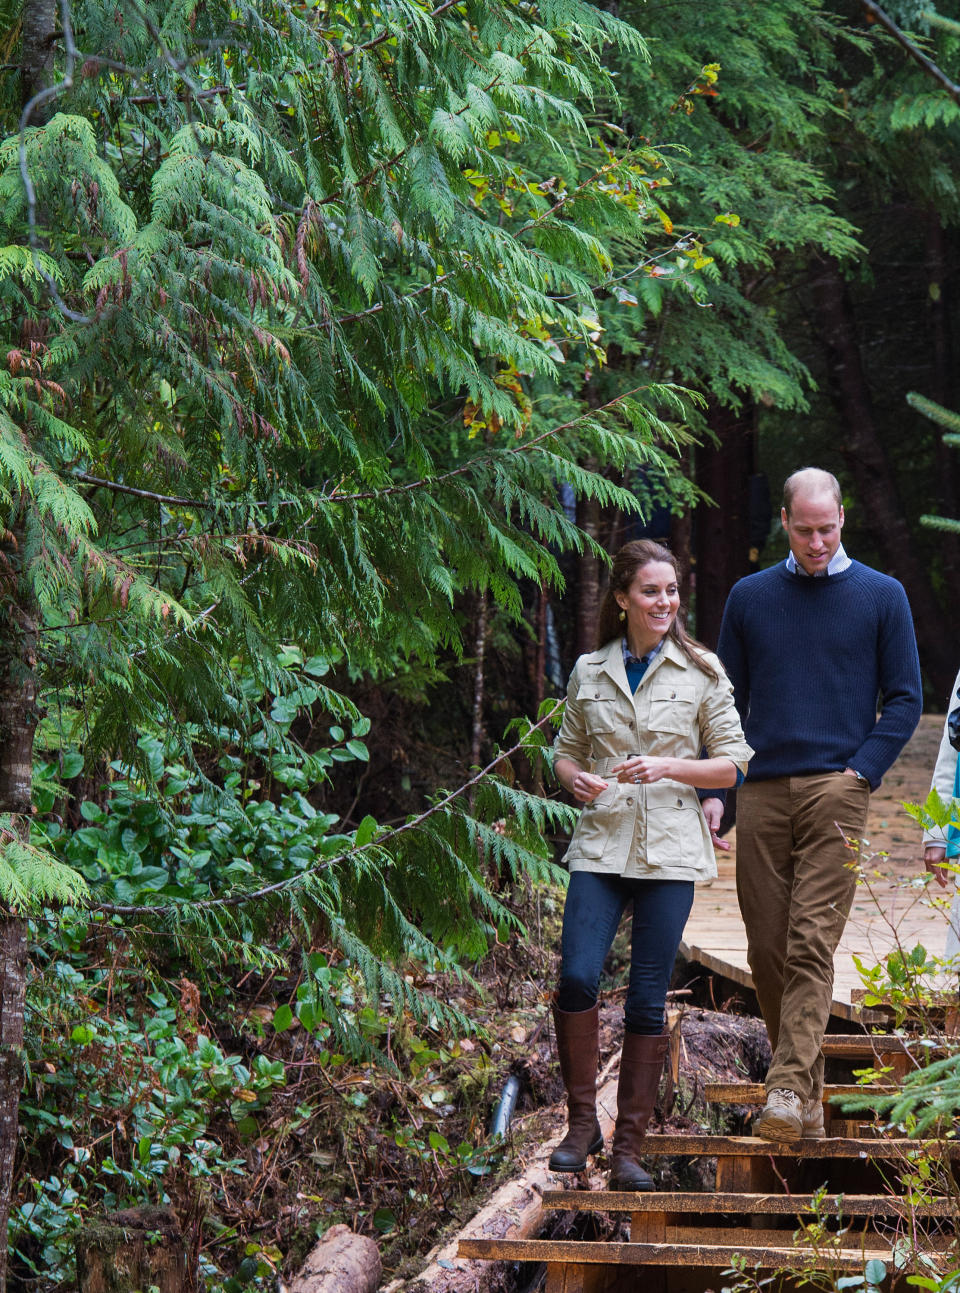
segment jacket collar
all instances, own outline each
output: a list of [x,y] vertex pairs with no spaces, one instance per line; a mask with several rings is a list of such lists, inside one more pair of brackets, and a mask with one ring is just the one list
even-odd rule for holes
[[[605,673],[631,701],[633,697],[627,678],[622,653],[621,639],[619,635],[588,658],[590,664],[596,666],[599,673]],[[643,678],[642,685],[658,670],[667,659],[682,668],[688,667],[690,663],[672,637],[667,637],[663,647],[652,660]]]

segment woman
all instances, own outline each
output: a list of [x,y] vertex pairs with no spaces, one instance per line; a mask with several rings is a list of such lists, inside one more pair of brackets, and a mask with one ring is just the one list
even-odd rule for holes
[[[947,713],[931,786],[947,806],[960,795],[958,752],[960,748],[960,704]],[[946,888],[950,877],[958,879],[953,869],[960,853],[960,834],[952,826],[945,832],[935,827],[924,831],[923,839],[925,868],[942,888]],[[955,890],[951,906],[944,955],[948,958],[960,956],[960,892]],[[960,673],[955,680],[952,696],[955,701],[960,701]]]
[[633,901],[632,947],[610,1189],[651,1190],[654,1183],[637,1161],[645,1129],[653,1109],[668,1041],[663,1028],[666,993],[679,941],[692,903],[694,882],[716,875],[711,839],[694,787],[713,790],[740,783],[752,752],[744,739],[730,685],[716,657],[687,636],[678,618],[679,596],[675,557],[663,546],[646,540],[628,543],[616,555],[599,617],[596,652],[579,657],[569,681],[564,719],[554,747],[556,776],[584,808],[565,859],[571,872],[563,919],[560,981],[553,1009],[561,1071],[568,1097],[568,1133],[549,1160],[553,1171],[582,1172],[588,1155],[603,1148],[595,1101],[598,1054],[598,983],[604,961],[627,903]]

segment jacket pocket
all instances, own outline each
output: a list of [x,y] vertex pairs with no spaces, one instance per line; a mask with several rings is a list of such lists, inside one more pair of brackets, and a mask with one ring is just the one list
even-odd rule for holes
[[684,735],[690,734],[695,729],[697,714],[697,688],[688,684],[652,683],[648,725],[650,731]]
[[611,732],[617,728],[617,714],[618,688],[612,683],[589,682],[581,684],[578,690],[576,700],[583,714],[586,732],[591,735]]
[[649,866],[672,866],[681,865],[702,868],[705,861],[704,830],[698,798],[694,789],[674,782],[660,781],[646,787],[647,833],[646,861]]
[[592,801],[584,805],[570,848],[589,859],[598,859],[617,847],[623,804],[617,783],[612,783]]

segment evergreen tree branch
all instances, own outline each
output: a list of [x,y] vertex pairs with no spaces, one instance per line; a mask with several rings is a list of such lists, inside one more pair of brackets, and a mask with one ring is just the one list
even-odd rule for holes
[[559,435],[587,419],[596,417],[613,409],[650,388],[649,383],[622,393],[602,405],[566,422],[553,427],[526,441],[507,450],[501,455],[484,455],[438,476],[424,478],[402,485],[390,486],[382,490],[377,490],[348,495],[338,494],[335,489],[328,497],[329,501],[352,502],[370,499],[380,499],[391,495],[406,494],[425,488],[439,485],[453,478],[467,474],[502,458],[523,455],[543,442]]
[[864,10],[889,32],[915,62],[951,96],[956,102],[960,103],[960,84],[953,82],[939,66],[924,54],[883,9],[872,0],[860,0]]

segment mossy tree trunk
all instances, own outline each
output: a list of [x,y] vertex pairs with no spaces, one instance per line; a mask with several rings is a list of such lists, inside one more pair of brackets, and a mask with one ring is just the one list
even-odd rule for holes
[[167,1208],[144,1207],[115,1213],[86,1225],[76,1239],[77,1277],[80,1293],[129,1293],[133,1290],[157,1289],[161,1293],[186,1293],[195,1286],[187,1273],[183,1238],[175,1215]]
[[[22,36],[20,62],[21,80],[21,101],[24,106],[38,93],[51,85],[53,80],[58,0],[27,0],[22,9]],[[31,111],[29,125],[34,126],[41,125],[50,117],[52,104],[48,101],[36,107]]]
[[[16,595],[22,535],[7,531],[0,543],[0,678],[0,850],[15,840],[26,841],[29,833],[34,734],[37,720],[35,669],[36,622],[31,610],[18,602]],[[23,1072],[24,1006],[26,982],[26,921],[0,905],[0,1293],[5,1293],[7,1237],[13,1175],[18,1142],[19,1097]]]
[[[37,717],[35,672],[37,625],[32,602],[21,581],[23,534],[16,516],[0,517],[0,854],[11,841],[28,841],[32,806],[32,760]],[[27,949],[25,920],[0,903],[0,1293],[6,1290],[9,1219],[13,1178],[19,1135],[19,1099],[22,1082]],[[53,82],[58,0],[26,0],[21,14],[22,32],[20,54],[21,100],[24,105]],[[50,117],[50,101],[33,109],[29,124],[37,127]]]

